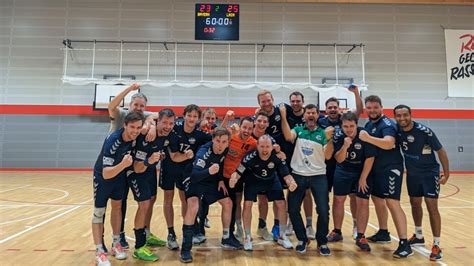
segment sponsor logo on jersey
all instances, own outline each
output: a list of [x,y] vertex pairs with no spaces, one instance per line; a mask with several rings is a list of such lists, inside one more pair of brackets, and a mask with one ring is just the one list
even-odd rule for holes
[[114,160],[113,158],[104,156],[103,159],[103,165],[112,166],[114,164]]
[[272,162],[271,161],[268,165],[268,166],[269,169],[273,169],[275,166],[276,165]]
[[165,147],[169,145],[169,140],[165,140],[163,145],[165,146]]
[[407,138],[408,142],[409,142],[413,143],[415,140],[414,136],[410,135],[408,135]]
[[321,135],[317,135],[316,137],[316,141],[317,140],[321,141],[322,139]]
[[302,147],[302,151],[304,155],[309,156],[311,156],[313,154],[313,150],[312,148]]
[[188,139],[189,144],[194,145],[196,143],[196,139],[192,137]]
[[355,143],[354,146],[355,149],[360,150],[362,147],[361,143]]
[[135,158],[136,156],[136,158],[141,160],[145,160],[146,158],[147,153],[143,151],[137,151],[136,154]]
[[135,147],[136,145],[136,140],[133,140],[132,145],[132,147]]
[[202,159],[198,159],[197,163],[195,164],[198,166],[202,168],[205,168],[206,162]]
[[280,115],[276,115],[275,117],[275,121],[277,121],[277,122],[281,120],[281,116]]

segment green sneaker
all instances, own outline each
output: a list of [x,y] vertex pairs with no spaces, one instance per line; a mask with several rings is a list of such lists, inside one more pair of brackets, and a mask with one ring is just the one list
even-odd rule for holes
[[165,246],[167,242],[163,240],[160,239],[154,235],[150,233],[146,240],[146,244],[150,246],[156,246],[161,247]]
[[146,245],[139,248],[134,251],[133,256],[134,258],[146,261],[156,261],[160,258],[156,255],[146,246]]

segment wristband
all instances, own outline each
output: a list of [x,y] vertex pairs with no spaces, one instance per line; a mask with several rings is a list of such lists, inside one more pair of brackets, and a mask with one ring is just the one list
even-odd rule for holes
[[148,158],[146,158],[143,162],[145,166],[149,167],[148,166],[150,165],[148,161]]

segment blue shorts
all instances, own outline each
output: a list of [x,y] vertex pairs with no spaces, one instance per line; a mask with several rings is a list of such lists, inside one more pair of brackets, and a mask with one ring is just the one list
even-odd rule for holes
[[105,180],[101,175],[94,174],[93,178],[94,200],[94,206],[97,208],[104,208],[107,206],[107,202],[109,198],[113,200],[122,200],[124,193],[126,189],[126,182],[125,173],[121,173],[117,176],[113,178]]
[[159,186],[164,190],[174,190],[175,187],[179,189],[180,190],[184,191],[185,189],[183,182],[184,178],[183,177],[183,172],[185,171],[179,172],[173,171],[169,171],[165,168],[162,167],[160,171],[160,177]]
[[133,193],[135,200],[139,202],[149,200],[152,196],[156,196],[157,192],[157,176],[156,171],[148,170],[146,172],[138,174],[134,173],[130,174],[127,178],[127,182]]
[[[400,200],[401,191],[403,175],[403,165],[396,165],[381,169],[373,169],[368,179],[368,184],[371,195],[381,198],[387,198],[391,199]],[[370,178],[370,184],[369,182]]]
[[424,176],[413,176],[407,175],[407,187],[408,193],[410,197],[420,197],[433,198],[438,199],[440,190],[439,179],[439,174],[428,174]]
[[345,171],[338,168],[337,167],[334,174],[333,187],[334,191],[334,195],[340,196],[344,196],[349,194],[353,194],[357,192],[360,173],[357,173]]
[[255,177],[251,176],[245,176],[244,179],[244,201],[251,201],[256,202],[257,198],[257,195],[266,195],[269,201],[281,200],[285,200],[283,190],[283,188],[279,179],[276,175],[272,180],[260,180]]
[[225,196],[223,191],[218,190],[218,185],[216,182],[215,184],[209,183],[188,183],[190,185],[186,186],[185,195],[186,199],[193,197],[197,197],[203,201],[210,205],[221,199],[223,199],[230,196]]

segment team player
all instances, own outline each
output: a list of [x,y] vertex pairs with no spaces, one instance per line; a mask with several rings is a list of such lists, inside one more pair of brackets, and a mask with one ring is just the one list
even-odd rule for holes
[[[327,116],[323,116],[318,119],[318,125],[324,129],[331,126],[337,129],[341,127],[341,116],[342,114],[339,101],[336,97],[330,97],[325,103],[326,112]],[[326,175],[328,179],[328,188],[330,192],[333,186],[334,174],[336,166],[336,160],[332,157],[326,161]],[[362,113],[363,109],[363,104],[359,92],[358,87],[354,85],[350,85],[348,89],[353,93],[355,99],[356,109],[352,111],[358,116]],[[356,224],[356,199],[354,194],[350,194],[350,207],[353,220],[353,233],[354,239],[357,235]],[[334,242],[342,240],[338,235],[332,232],[328,235],[328,239],[330,242]],[[333,208],[334,211],[334,205]]]
[[[302,126],[304,123],[304,95],[298,91],[293,91],[289,96],[289,100],[290,104],[284,104],[284,107],[286,110],[286,117],[291,130],[292,129],[297,126]],[[305,216],[306,216],[306,227],[307,235],[310,240],[314,240],[315,234],[312,224],[313,206],[312,201],[311,190],[307,189],[303,204]],[[287,158],[286,162],[290,162],[294,151],[294,144],[287,142],[284,151]],[[292,226],[291,221],[288,221],[286,235],[293,235],[293,230]],[[291,166],[288,165],[290,170],[291,173]],[[281,104],[279,108],[283,108]]]
[[169,145],[169,135],[172,131],[175,121],[175,113],[170,109],[164,109],[159,112],[159,116],[157,126],[157,136],[153,142],[146,141],[145,136],[141,134],[137,139],[137,143],[135,149],[134,173],[130,174],[127,179],[129,185],[134,195],[135,200],[139,203],[135,219],[135,230],[134,228],[136,242],[133,257],[147,261],[154,261],[158,260],[158,256],[151,251],[148,246],[161,246],[160,240],[150,232],[151,225],[150,224],[157,192],[157,171],[156,167],[157,163],[165,157],[165,151]]
[[[403,105],[399,105],[394,108],[394,113],[398,126],[398,141],[404,155],[405,166],[407,170],[407,188],[412,209],[412,214],[415,225],[415,234],[409,239],[409,243],[413,246],[424,245],[425,241],[422,232],[422,223],[423,213],[422,206],[423,196],[429,213],[432,232],[434,239],[430,259],[434,261],[442,260],[443,255],[439,246],[441,230],[441,218],[438,209],[438,200],[440,189],[440,184],[445,185],[449,178],[449,162],[447,154],[434,132],[429,128],[419,123],[412,120],[411,111],[410,107]],[[439,172],[439,165],[436,159],[434,152],[436,152],[442,165],[444,174],[440,179]]]
[[164,190],[164,204],[163,208],[168,230],[167,247],[172,250],[177,250],[179,247],[174,229],[174,218],[173,203],[174,191],[175,185],[179,190],[179,195],[181,202],[181,208],[183,218],[186,212],[186,201],[183,183],[185,173],[191,172],[194,155],[200,146],[208,142],[212,139],[211,135],[196,128],[198,120],[201,115],[201,110],[196,104],[189,104],[184,109],[184,121],[179,121],[175,123],[174,130],[174,134],[170,134],[170,142],[168,152],[168,156],[166,156],[162,163],[162,167],[160,173],[160,182],[159,186]]
[[332,135],[335,128],[329,126],[325,131],[317,126],[317,120],[319,113],[317,106],[313,104],[305,105],[304,117],[305,121],[304,126],[298,126],[293,129],[290,128],[286,119],[286,114],[282,113],[282,129],[286,140],[295,144],[294,154],[291,163],[293,176],[297,184],[297,189],[289,193],[288,198],[288,209],[290,217],[298,242],[296,249],[297,252],[304,253],[309,242],[301,216],[300,210],[307,188],[311,189],[312,195],[316,204],[316,210],[318,215],[316,236],[315,236],[320,254],[326,257],[332,253],[327,245],[327,238],[329,218],[329,193],[327,188],[326,167],[324,159],[329,159],[333,153]]
[[216,122],[217,120],[217,114],[215,110],[211,108],[208,108],[203,111],[201,116],[201,120],[199,124],[201,130],[209,133],[213,133],[212,132],[217,126]]
[[107,266],[111,264],[103,247],[102,235],[104,230],[104,218],[108,199],[111,198],[111,222],[113,235],[112,254],[117,259],[122,260],[128,258],[120,242],[121,210],[121,203],[124,189],[126,185],[126,172],[134,162],[131,154],[130,154],[136,143],[136,139],[140,133],[144,122],[144,116],[140,113],[132,112],[126,115],[124,122],[124,127],[114,132],[106,138],[103,145],[94,167],[93,181],[94,191],[94,208],[92,222],[92,233],[96,250],[96,261],[99,266]]
[[[243,215],[245,234],[244,249],[248,251],[253,250],[251,234],[251,228],[252,206],[257,197],[258,192],[264,192],[269,201],[273,201],[278,210],[279,220],[287,221],[286,203],[284,198],[283,189],[276,173],[283,178],[291,191],[295,190],[297,186],[295,182],[290,174],[287,166],[285,160],[277,157],[276,153],[273,149],[273,145],[271,139],[268,135],[263,135],[258,139],[257,146],[257,150],[250,152],[245,155],[236,171],[232,175],[229,181],[229,185],[232,189],[243,175],[244,182],[244,204]],[[276,242],[288,250],[294,247],[285,234],[286,224],[282,224],[279,238]]]
[[390,210],[400,240],[399,245],[393,256],[397,258],[405,258],[414,254],[407,240],[407,223],[405,214],[400,204],[400,199],[403,169],[403,159],[396,141],[397,136],[395,123],[383,114],[382,104],[381,100],[378,96],[372,95],[365,98],[365,102],[366,110],[370,120],[365,124],[365,129],[358,134],[360,139],[377,147],[377,154],[372,171],[367,181],[367,185],[373,200],[380,228],[376,234],[366,239],[372,242],[390,242],[391,238],[387,228],[388,213],[386,207]]
[[222,175],[223,167],[223,162],[228,149],[230,134],[225,128],[216,128],[212,135],[212,140],[199,148],[192,166],[192,170],[189,177],[184,180],[186,192],[186,198],[188,205],[184,218],[183,227],[183,240],[180,255],[180,260],[185,263],[192,262],[193,258],[191,253],[196,215],[198,211],[200,199],[210,205],[217,201],[222,207],[223,236],[221,242],[222,247],[226,248],[237,249],[241,248],[241,244],[234,238],[231,238],[229,229],[232,210],[232,201],[228,196],[228,192],[225,186]]
[[[126,88],[117,95],[113,99],[108,105],[108,109],[111,125],[109,130],[109,134],[124,126],[125,116],[130,112],[136,112],[144,114],[146,120],[142,131],[146,133],[146,141],[153,141],[156,136],[156,126],[154,121],[157,117],[157,113],[145,111],[147,103],[147,98],[144,94],[139,92],[135,93],[131,96],[131,101],[128,110],[119,107],[127,95],[132,92],[137,91],[140,87],[140,86],[137,82]],[[127,183],[125,189],[122,204],[122,219],[121,232],[120,234],[122,247],[128,248],[129,244],[126,240],[124,229],[127,206],[127,201],[129,188]],[[165,241],[160,240],[160,245],[165,245]]]
[[[334,156],[337,162],[334,177],[333,215],[334,229],[332,233],[337,236],[342,240],[342,234],[341,230],[344,216],[344,203],[347,195],[355,195],[359,189],[360,184],[362,194],[366,188],[367,178],[372,168],[376,154],[376,150],[374,146],[359,139],[359,134],[363,128],[357,126],[358,118],[356,114],[348,111],[341,116],[342,128],[336,130],[333,137],[334,149]],[[367,240],[364,235],[368,220],[368,199],[361,198],[357,198],[357,207],[356,211],[358,224],[357,225],[358,233],[356,237],[356,244],[362,251],[370,251],[370,247]]]

